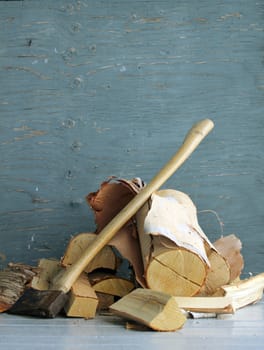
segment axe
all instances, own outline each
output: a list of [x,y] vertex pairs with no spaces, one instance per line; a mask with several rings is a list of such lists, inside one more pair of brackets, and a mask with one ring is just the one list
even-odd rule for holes
[[88,264],[96,255],[114,236],[131,217],[133,217],[149,198],[153,192],[159,189],[168,179],[184,162],[188,158],[201,142],[214,127],[213,122],[209,119],[204,119],[193,126],[187,134],[182,144],[178,150],[170,160],[166,164],[142,190],[113,218],[103,229],[91,244],[83,253],[75,263],[58,273],[53,279],[48,290],[40,291],[32,288],[28,288],[17,301],[8,311],[9,313],[35,316],[49,318],[55,317],[63,308],[68,298],[68,293],[76,280]]

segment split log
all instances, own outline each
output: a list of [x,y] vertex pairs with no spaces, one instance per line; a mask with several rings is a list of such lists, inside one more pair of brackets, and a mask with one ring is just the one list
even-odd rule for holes
[[199,293],[200,296],[213,295],[221,286],[229,284],[235,280],[239,277],[244,266],[244,261],[240,251],[242,247],[241,241],[234,235],[230,235],[228,236],[222,237],[213,243],[213,248],[211,247],[208,248],[207,253],[211,266],[206,279],[205,283],[203,287]]
[[242,244],[239,238],[238,238],[233,234],[230,235],[222,237],[212,244],[214,245],[214,246],[217,250],[227,261],[230,267],[230,279],[229,283],[233,282],[235,280],[240,277],[242,271],[244,266],[244,260],[242,254],[241,255]]
[[35,275],[31,282],[31,287],[38,290],[48,290],[51,282],[54,276],[56,276],[62,269],[62,267],[59,261],[54,259],[40,259],[38,265],[38,274]]
[[[68,245],[63,257],[61,261],[62,266],[67,266],[72,264],[78,259],[85,249],[87,249],[92,242],[96,237],[96,233],[80,233],[71,239]],[[96,269],[101,268],[116,270],[118,263],[118,259],[113,250],[109,245],[108,245],[103,248],[87,266],[84,271],[88,273]]]
[[169,242],[164,243],[165,240],[160,241],[158,237],[153,237],[152,244],[153,242],[153,250],[150,262],[145,273],[145,277],[149,288],[155,290],[162,291],[171,295],[186,296],[193,296],[199,291],[203,284],[207,273],[208,267],[204,260],[202,260],[200,256],[184,248],[173,245]]
[[215,291],[220,285],[229,283],[230,277],[229,266],[225,258],[220,254],[209,240],[199,225],[197,217],[197,210],[190,197],[182,192],[173,190],[161,190],[153,194],[150,201],[137,213],[137,224],[144,266],[146,282],[148,287],[155,290],[160,290],[174,295],[183,296],[189,296],[196,295],[205,284],[206,290]]
[[[68,317],[80,317],[88,319],[95,317],[96,309],[98,305],[98,299],[95,292],[91,286],[89,282],[87,274],[83,273],[77,280],[73,285],[69,293],[69,299],[65,306],[65,312]],[[33,279],[31,283],[31,287],[40,290],[48,290],[51,282],[54,276],[58,274],[60,270],[64,269],[58,260],[50,259],[40,259],[38,266],[39,272]]]
[[98,292],[115,296],[122,297],[126,295],[130,292],[135,288],[135,286],[133,282],[124,278],[102,272],[94,272],[96,273],[89,274],[89,280],[93,288],[96,292]]
[[77,280],[73,285],[70,292],[69,298],[64,308],[65,312],[68,317],[79,317],[87,319],[90,319],[95,317],[97,309],[99,302],[98,298],[87,277],[86,273],[83,273]]
[[137,214],[137,224],[145,272],[146,281],[148,288],[165,292],[172,295],[189,296],[195,295],[200,289],[204,283],[210,265],[207,257],[203,238],[195,226],[194,213],[195,208],[188,196],[181,192],[172,190],[161,190],[153,194],[150,202],[143,207]]
[[120,316],[140,323],[154,330],[161,331],[174,331],[180,328],[184,325],[186,318],[181,310],[178,306],[174,297],[162,292],[145,289],[136,289],[115,303],[110,307],[110,311]]
[[33,278],[37,273],[38,269],[34,267],[27,265],[21,264],[9,263],[7,267],[0,272],[0,312],[4,312],[11,308],[19,298],[24,292],[27,287],[31,282]]
[[115,299],[115,297],[114,295],[97,292],[96,293],[99,303],[97,307],[97,311],[101,311],[108,310],[110,306],[114,303]]
[[205,282],[199,293],[200,296],[212,295],[216,292],[218,288],[229,283],[231,275],[230,268],[227,259],[223,256],[214,248],[210,248],[207,252],[208,257],[210,265],[210,269],[209,269],[206,277]]

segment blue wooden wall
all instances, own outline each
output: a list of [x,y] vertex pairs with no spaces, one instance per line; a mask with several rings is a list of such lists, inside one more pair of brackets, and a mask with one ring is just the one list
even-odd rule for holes
[[0,140],[1,152],[0,175],[0,266],[10,261],[34,263],[41,257],[61,257],[70,237],[79,232],[94,230],[93,216],[85,201],[85,195],[97,189],[102,181],[111,175],[129,178],[137,176],[148,182],[180,145],[185,134],[194,122],[203,118],[212,118],[216,128],[187,162],[163,187],[179,189],[189,194],[199,210],[199,222],[212,242],[222,234],[234,233],[242,239],[245,262],[245,272],[263,272],[264,237],[263,156],[264,104],[264,5],[263,1],[233,0],[188,0],[136,0],[26,1],[0,1]]

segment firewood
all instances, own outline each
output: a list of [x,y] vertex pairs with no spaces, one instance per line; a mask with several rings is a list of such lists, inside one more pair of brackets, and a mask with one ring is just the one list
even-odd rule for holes
[[[60,263],[64,266],[70,265],[76,261],[82,253],[91,243],[95,239],[96,235],[95,233],[80,233],[71,239],[69,243],[62,259]],[[84,271],[88,273],[96,269],[101,268],[106,268],[114,270],[117,269],[118,259],[113,250],[109,245],[106,245],[96,256],[88,265]]]
[[210,241],[201,228],[198,222],[196,208],[189,196],[180,191],[170,190],[161,190],[152,195],[151,201],[144,206],[137,214],[137,223],[147,286],[150,288],[167,292],[173,295],[190,296],[200,293],[207,295],[212,294],[222,285],[230,282],[230,268],[227,259],[223,256],[218,251]]
[[96,293],[99,303],[97,307],[97,311],[101,311],[108,310],[110,306],[111,305],[113,304],[115,300],[115,296],[113,295],[104,293],[96,292]]
[[200,296],[212,295],[216,292],[218,288],[229,283],[231,275],[230,271],[230,267],[226,258],[221,255],[218,251],[213,248],[209,248],[211,249],[207,253],[210,265],[210,269],[209,269],[203,286],[199,292]]
[[240,252],[242,247],[241,241],[234,235],[230,235],[225,237],[222,237],[213,243],[213,247],[209,247],[207,253],[211,266],[206,279],[205,283],[203,287],[199,293],[200,296],[213,295],[221,286],[230,284],[234,280],[239,277],[243,268],[244,264],[243,258]]
[[169,248],[161,243],[157,237],[153,237],[153,247],[152,258],[145,273],[148,288],[165,292],[172,295],[185,296],[191,296],[196,294],[200,289],[204,282],[208,268],[203,260],[196,254],[186,249],[171,245]]
[[232,298],[227,296],[211,297],[182,297],[176,296],[175,299],[179,307],[184,310],[189,312],[208,313],[213,313],[217,314],[226,313],[234,313],[234,309],[232,304],[233,302]]
[[[89,282],[87,275],[84,272],[77,280],[73,285],[69,293],[69,298],[64,308],[64,310],[67,316],[70,317],[93,318],[95,315],[98,304],[98,299],[94,291]],[[49,289],[53,277],[57,275],[60,270],[64,269],[64,268],[59,261],[52,259],[41,259],[38,266],[39,272],[33,279],[31,283],[31,287],[38,290],[45,290]]]
[[244,266],[244,261],[243,257],[241,253],[242,245],[241,241],[233,234],[226,236],[219,239],[215,242],[213,244],[214,246],[221,255],[227,260],[230,267],[230,282],[234,281],[236,279],[240,276]]
[[[64,308],[65,312],[68,317],[94,318],[98,304],[98,299],[93,289],[90,284],[86,273],[83,273],[77,280],[73,285],[69,293],[69,299]],[[31,283],[31,287],[35,289],[41,290],[45,290],[49,289],[50,282],[55,275],[57,275],[60,270],[64,269],[58,260],[50,259],[40,259],[38,266],[39,272],[33,279]]]
[[97,296],[89,281],[86,273],[83,273],[77,280],[73,285],[71,289],[70,294],[68,301],[64,307],[65,312],[68,317],[78,317],[88,319],[95,317],[99,301]]
[[9,263],[7,267],[0,271],[0,312],[6,311],[12,307],[19,298],[24,292],[28,284],[30,284],[32,279],[39,269],[28,265],[22,264]]
[[175,298],[165,293],[148,289],[136,289],[115,303],[110,307],[110,311],[120,316],[137,322],[157,331],[174,331],[180,328],[184,325],[186,318],[181,310],[178,306]]
[[228,297],[232,299],[232,306],[234,310],[236,310],[246,306],[257,302],[262,299],[263,295],[264,285],[264,273],[260,273],[247,279],[241,280],[221,287],[215,294],[217,296],[223,296]]
[[59,261],[54,259],[44,259],[44,258],[39,260],[38,267],[39,272],[33,278],[31,282],[31,287],[38,290],[45,290],[49,289],[50,282],[52,279],[62,268]]
[[152,195],[149,210],[147,208],[147,204],[139,211],[136,218],[145,271],[145,275],[147,286],[152,289],[162,291],[172,295],[187,296],[195,295],[203,285],[207,275],[210,265],[206,252],[205,245],[205,236],[198,224],[196,216],[196,208],[188,196],[181,192],[173,190],[161,190]]
[[131,281],[126,279],[102,272],[93,273],[89,274],[89,279],[92,286],[95,291],[98,292],[115,296],[122,297],[132,291],[135,287],[134,283]]

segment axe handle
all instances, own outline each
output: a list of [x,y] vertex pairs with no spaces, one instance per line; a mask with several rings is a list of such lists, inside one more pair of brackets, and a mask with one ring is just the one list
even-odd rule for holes
[[97,236],[88,248],[87,248],[76,262],[62,271],[54,278],[50,289],[55,290],[60,290],[66,293],[68,292],[81,273],[90,262],[97,254],[114,236],[122,227],[144,204],[148,200],[152,193],[160,188],[169,178],[184,162],[188,158],[201,142],[214,127],[214,123],[209,119],[204,119],[193,126],[187,134],[182,144],[176,153],[146,186],[111,220]]

